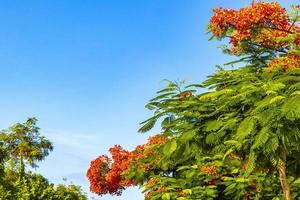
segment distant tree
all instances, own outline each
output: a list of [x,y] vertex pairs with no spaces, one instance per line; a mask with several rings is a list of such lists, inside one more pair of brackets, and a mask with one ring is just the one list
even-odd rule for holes
[[25,200],[87,200],[86,194],[82,191],[80,187],[72,184],[70,185],[60,184],[56,187],[46,179],[46,178],[39,174],[30,172],[25,174],[21,179],[18,178],[14,180],[12,179],[7,179],[6,182],[1,182],[0,187],[0,199],[7,200],[18,200],[16,199]]
[[68,185],[60,184],[56,187],[55,191],[55,195],[54,199],[57,200],[87,200],[86,194],[82,192],[82,191],[81,187],[73,184]]
[[20,178],[23,177],[25,170],[25,162],[29,164],[29,166],[33,167],[37,167],[37,162],[43,160],[53,149],[52,143],[47,139],[43,136],[40,135],[40,128],[36,126],[37,118],[28,118],[25,123],[18,123],[12,126],[8,129],[0,132],[0,140],[2,144],[2,148],[4,148],[8,153],[11,160],[14,164],[18,163],[19,167],[18,168]]
[[26,173],[21,179],[17,179],[14,183],[14,188],[13,190],[14,192],[11,199],[34,200],[52,200],[55,195],[54,185],[49,183],[49,182],[46,178],[41,175],[32,173]]
[[76,200],[87,200],[86,194],[82,191],[80,187],[72,184],[68,185],[60,184],[56,187],[45,178],[42,175],[25,170],[25,165],[27,164],[32,167],[37,167],[37,162],[43,160],[53,149],[52,143],[39,133],[40,128],[36,126],[37,118],[30,118],[24,123],[17,123],[6,130],[0,131],[0,199],[3,200]]

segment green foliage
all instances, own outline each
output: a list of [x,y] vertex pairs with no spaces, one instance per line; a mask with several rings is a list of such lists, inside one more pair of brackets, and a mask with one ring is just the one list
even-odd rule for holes
[[87,199],[86,195],[82,192],[82,190],[80,186],[72,185],[74,184],[68,185],[59,184],[56,188],[55,191],[55,195],[54,199],[57,200],[87,200]]
[[6,130],[0,131],[0,139],[3,149],[7,151],[9,158],[13,161],[10,163],[19,163],[19,174],[21,178],[25,172],[24,163],[25,160],[32,167],[37,167],[36,162],[44,159],[49,153],[53,148],[52,143],[43,136],[40,135],[39,129],[36,125],[37,119],[35,118],[28,118],[25,123],[18,123]]
[[[284,161],[288,171],[289,178],[299,177],[299,155],[300,151],[298,143],[300,138],[300,113],[297,106],[300,105],[297,86],[300,82],[297,69],[292,69],[287,73],[275,73],[263,72],[257,73],[256,69],[249,67],[243,67],[238,69],[218,71],[203,83],[200,88],[205,87],[210,91],[197,94],[200,85],[189,86],[184,89],[178,90],[176,94],[169,94],[169,86],[160,92],[160,97],[152,99],[149,104],[155,115],[149,120],[161,121],[162,133],[170,138],[168,143],[161,148],[161,161],[155,164],[157,169],[144,178],[145,183],[152,178],[157,178],[160,182],[150,187],[146,187],[146,191],[158,191],[163,187],[165,192],[154,192],[151,199],[242,199],[248,196],[254,199],[282,199],[283,194],[280,188],[278,169],[282,161],[281,152],[283,147],[286,151],[288,159]],[[210,165],[216,167],[216,175],[204,174],[201,168]],[[291,184],[292,195],[298,198],[300,194],[299,184]],[[150,157],[145,163],[153,162]],[[170,85],[173,89],[176,82]],[[181,84],[176,88],[183,88]],[[193,92],[189,92],[191,87]]]
[[19,179],[14,183],[15,191],[13,197],[14,199],[31,200],[36,200],[53,199],[54,193],[54,189],[52,184],[50,185],[47,179],[46,179],[40,175],[36,174],[32,174],[31,173],[27,174],[19,180]]
[[3,130],[0,134],[0,199],[3,200],[87,200],[86,196],[82,191],[80,187],[72,184],[70,185],[66,185],[60,184],[56,187],[45,178],[42,175],[26,171],[26,165],[33,167],[37,167],[36,162],[44,159],[53,148],[52,143],[39,133],[39,127],[36,126],[36,118],[30,118],[24,123],[18,123],[6,130]]
[[66,185],[60,184],[56,187],[54,187],[54,184],[49,183],[48,180],[39,174],[34,174],[30,172],[20,179],[16,179],[13,183],[12,181],[7,181],[6,184],[11,184],[10,188],[6,186],[6,188],[1,187],[0,186],[0,191],[3,188],[3,192],[0,193],[0,199],[10,200],[14,200],[18,199],[23,200],[87,200],[86,195],[82,191],[80,187],[75,185]]
[[[253,2],[252,5],[237,11],[230,9],[215,9],[208,29],[214,35],[211,39],[216,38],[220,40],[226,38],[230,41],[231,49],[226,44],[221,47],[224,53],[238,56],[237,60],[228,63],[223,66],[217,66],[218,70],[210,76],[202,84],[193,84],[185,87],[183,82],[174,82],[168,81],[166,87],[157,92],[157,96],[151,99],[145,107],[154,113],[150,118],[142,123],[139,132],[143,133],[151,130],[160,121],[161,133],[168,141],[157,147],[153,153],[130,164],[129,169],[125,171],[125,176],[143,189],[146,200],[154,200],[158,199],[169,200],[173,199],[188,200],[192,199],[219,200],[248,200],[252,199],[263,200],[300,199],[300,145],[300,43],[299,22],[300,6],[293,6],[289,15],[278,3]],[[233,67],[229,70],[225,69],[228,65]],[[239,69],[233,66],[238,63]],[[136,166],[147,166],[142,169]]]

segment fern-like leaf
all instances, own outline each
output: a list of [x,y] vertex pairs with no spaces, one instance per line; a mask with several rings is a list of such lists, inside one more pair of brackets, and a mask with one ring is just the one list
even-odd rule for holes
[[257,122],[258,121],[254,118],[252,117],[248,117],[244,119],[240,124],[237,130],[237,139],[240,141],[242,141],[248,136],[255,131],[256,126]]
[[266,127],[264,127],[264,129],[263,127],[257,135],[256,134],[254,145],[253,143],[252,149],[256,149],[259,148],[266,143],[270,136],[270,129]]
[[284,114],[286,118],[292,121],[297,120],[295,119],[300,119],[300,95],[294,95],[288,99],[284,104],[281,109]]

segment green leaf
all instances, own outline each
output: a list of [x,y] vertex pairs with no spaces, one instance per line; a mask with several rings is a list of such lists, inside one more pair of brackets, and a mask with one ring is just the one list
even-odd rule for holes
[[218,132],[211,132],[211,133],[207,135],[205,139],[206,143],[211,144],[216,144],[220,143],[222,138],[226,133],[225,131],[222,131]]
[[157,107],[151,103],[148,104],[144,107],[147,108],[149,110],[153,110]]
[[245,58],[242,58],[238,60],[232,61],[224,64],[225,66],[228,65],[233,65],[234,64],[243,62],[249,59],[248,57],[243,57]]
[[138,132],[143,133],[144,133],[152,129],[154,126],[157,120],[158,119],[152,119],[148,121],[138,130]]
[[242,141],[248,136],[255,131],[255,127],[256,127],[257,120],[251,117],[248,117],[244,119],[240,124],[237,130],[237,139],[240,141]]
[[195,170],[190,170],[192,171],[188,171],[187,175],[186,173],[186,178],[189,179],[190,179],[196,175],[197,171]]
[[170,200],[170,198],[171,198],[169,193],[164,193],[162,196],[162,200]]
[[156,93],[158,94],[172,91],[176,91],[176,88],[172,87],[168,87],[166,88],[161,90]]
[[295,119],[300,119],[300,95],[295,95],[291,97],[283,104],[282,109],[281,109],[284,114],[286,118],[292,121],[297,120]]
[[262,150],[266,153],[264,154],[269,154],[274,152],[278,149],[279,145],[279,143],[278,138],[273,136],[273,137],[270,138],[265,145],[264,149]]
[[255,141],[252,147],[254,149],[258,148],[262,146],[266,143],[270,136],[270,131],[267,127],[263,127],[260,132],[259,132],[255,138]]
[[190,189],[184,189],[182,192],[186,194],[190,194],[191,195],[192,194],[192,190]]
[[163,153],[167,156],[170,156],[177,148],[177,143],[175,139],[172,140],[165,145],[163,149]]
[[296,179],[293,183],[294,184],[300,185],[300,178]]
[[229,185],[224,191],[227,195],[230,194],[234,193],[236,189],[236,185],[238,184],[235,183],[233,183]]
[[184,143],[188,141],[189,141],[195,137],[196,133],[196,131],[195,130],[191,130],[186,132],[185,132],[180,136],[179,140]]
[[204,130],[209,131],[215,131],[219,129],[220,129],[223,124],[224,123],[220,120],[215,120],[211,121],[208,121],[206,124],[206,129]]
[[168,92],[170,93],[166,93],[158,96],[150,100],[151,102],[164,99],[171,96],[171,95],[175,95],[177,93],[173,92]]
[[263,89],[267,91],[269,90],[278,91],[284,88],[285,88],[286,85],[281,82],[278,82],[273,81],[269,82],[263,85]]
[[282,102],[285,98],[284,96],[274,96],[276,97],[270,96],[268,96],[262,100],[257,102],[256,104],[256,108],[251,112],[256,114],[261,112],[273,106],[275,106]]
[[275,97],[270,100],[270,104],[276,103],[281,101],[282,100],[286,98],[283,96],[277,96]]
[[208,100],[216,98],[222,95],[229,94],[235,93],[234,92],[234,90],[230,89],[225,89],[221,90],[212,92],[204,93],[201,97],[200,95],[200,100]]

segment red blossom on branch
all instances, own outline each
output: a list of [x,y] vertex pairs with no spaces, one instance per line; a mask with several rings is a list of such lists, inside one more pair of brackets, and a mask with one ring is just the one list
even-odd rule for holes
[[105,155],[100,156],[91,162],[90,167],[87,172],[87,176],[90,182],[90,190],[95,193],[100,195],[107,194],[111,194],[120,195],[124,189],[132,184],[132,181],[128,180],[124,180],[122,176],[122,172],[126,169],[126,163],[130,153],[122,148],[120,145],[116,145],[109,150],[112,155],[112,160]]
[[96,160],[91,161],[90,167],[87,172],[87,176],[90,182],[90,190],[95,193],[99,194],[103,194],[107,193],[107,186],[105,180],[105,176],[106,174],[109,170],[110,160],[107,156],[103,155],[95,159]]
[[112,159],[105,155],[100,156],[91,162],[90,167],[87,172],[87,176],[90,182],[90,190],[95,193],[99,195],[109,194],[116,195],[121,195],[122,191],[126,188],[134,184],[134,180],[126,178],[124,174],[134,166],[144,170],[149,171],[152,167],[150,163],[145,163],[141,161],[149,156],[153,155],[156,145],[161,145],[166,143],[168,139],[164,136],[158,135],[149,138],[147,144],[137,146],[132,152],[123,149],[120,145],[116,145],[109,149]]
[[261,2],[255,3],[253,2],[251,6],[243,8],[239,10],[217,8],[213,10],[214,14],[210,20],[209,29],[215,37],[221,38],[224,37],[229,37],[231,45],[231,54],[237,54],[243,52],[244,48],[243,42],[247,42],[255,45],[256,48],[277,48],[282,49],[286,48],[286,42],[279,42],[279,38],[285,37],[299,29],[295,24],[290,21],[289,16],[285,8],[281,7],[279,3],[274,3]]
[[275,69],[282,69],[287,70],[293,68],[300,68],[300,56],[295,54],[290,54],[292,53],[288,54],[287,54],[281,57],[276,58],[272,60],[268,63],[268,70],[271,71]]

